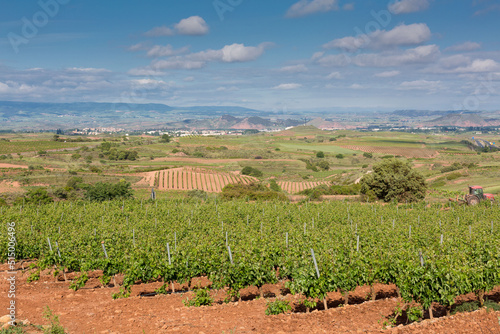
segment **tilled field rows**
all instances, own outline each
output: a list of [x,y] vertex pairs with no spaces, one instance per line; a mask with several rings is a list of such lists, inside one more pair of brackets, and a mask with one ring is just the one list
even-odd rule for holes
[[318,186],[323,184],[328,185],[331,183],[326,181],[314,182],[287,182],[279,181],[278,184],[281,188],[283,190],[291,194],[297,193],[304,190],[314,188]]
[[223,187],[229,184],[235,184],[237,183],[248,184],[254,181],[255,179],[249,176],[230,174],[232,173],[219,173],[198,169],[192,169],[177,168],[157,172],[154,178],[150,180],[150,185],[155,186],[162,190],[202,190],[208,192],[221,192]]
[[365,152],[370,153],[374,153],[385,154],[389,155],[402,156],[408,158],[431,158],[437,156],[438,152],[434,150],[422,148],[396,147],[384,147],[366,146],[344,145],[340,147],[346,148],[352,150]]

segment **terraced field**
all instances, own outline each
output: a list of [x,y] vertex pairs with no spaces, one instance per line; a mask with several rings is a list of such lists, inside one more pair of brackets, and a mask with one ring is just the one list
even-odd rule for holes
[[202,190],[208,192],[221,192],[223,187],[229,184],[234,184],[239,183],[248,184],[257,180],[255,178],[248,176],[230,173],[216,172],[208,170],[196,168],[176,168],[157,172],[154,173],[154,177],[149,177],[149,184],[161,190]]
[[283,190],[291,194],[297,193],[304,190],[313,188],[318,186],[322,184],[328,185],[331,183],[327,181],[313,182],[291,182],[279,181],[278,184],[281,188]]

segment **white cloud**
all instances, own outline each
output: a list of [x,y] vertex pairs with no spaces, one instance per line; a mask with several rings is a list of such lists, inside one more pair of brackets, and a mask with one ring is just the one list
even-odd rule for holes
[[413,81],[408,81],[402,82],[398,88],[400,90],[421,90],[434,91],[439,89],[441,85],[441,81],[434,81],[420,80],[417,80]]
[[0,93],[6,93],[8,92],[10,88],[7,84],[0,82]]
[[147,79],[139,79],[137,80],[133,80],[133,82],[139,85],[149,86],[153,86],[164,85],[167,83],[161,80]]
[[355,89],[361,89],[365,88],[361,85],[356,83],[354,84],[353,84],[348,88]]
[[281,84],[277,86],[273,87],[273,89],[284,90],[290,90],[297,89],[302,87],[302,85],[297,83],[287,83],[285,84]]
[[325,53],[326,52],[322,52],[323,51],[319,52],[315,52],[312,56],[311,58],[314,62],[315,61],[323,57]]
[[327,67],[339,67],[351,64],[363,67],[387,67],[416,64],[425,64],[435,61],[440,54],[439,47],[436,45],[425,45],[414,48],[405,50],[401,50],[379,53],[369,53],[361,54],[351,57],[345,54],[327,55],[321,58],[316,61],[319,65]]
[[267,44],[263,43],[256,47],[248,46],[248,47],[243,44],[238,44],[226,45],[222,50],[222,61],[227,62],[246,62],[254,60],[261,56],[264,53],[266,45]]
[[197,61],[185,59],[168,59],[166,60],[156,60],[152,62],[151,67],[156,70],[173,69],[184,69],[189,70],[202,68],[206,65],[206,61]]
[[403,14],[417,12],[426,10],[429,6],[429,0],[396,0],[396,1],[388,6],[389,11],[393,13],[394,14]]
[[204,67],[209,62],[214,62],[216,61],[228,63],[241,62],[247,62],[255,60],[263,54],[270,43],[262,43],[257,46],[246,46],[243,44],[238,44],[225,45],[221,50],[214,50],[210,49],[194,53],[183,55],[173,56],[166,59],[157,60],[153,60],[150,66],[155,70],[174,69],[198,69]]
[[152,48],[148,50],[147,55],[149,57],[166,57],[184,53],[188,51],[189,47],[185,47],[175,50],[170,44],[165,46],[156,45],[152,47]]
[[429,40],[431,36],[431,32],[427,25],[423,23],[413,24],[408,25],[402,24],[388,31],[384,30],[377,30],[367,35],[365,34],[354,37],[350,36],[333,40],[323,45],[324,48],[329,49],[338,49],[350,52],[355,52],[363,48],[379,49],[388,48],[399,46],[408,46],[421,44]]
[[353,59],[353,63],[359,66],[378,67],[385,67],[415,64],[422,64],[429,63],[435,60],[440,55],[439,47],[436,45],[425,45],[399,52],[393,53],[369,54],[362,54],[358,55]]
[[169,36],[173,36],[175,33],[172,29],[165,26],[158,26],[160,27],[156,27],[144,33],[145,36],[150,37],[156,37]]
[[183,81],[188,82],[192,82],[196,79],[192,76],[189,76],[185,78],[184,77]]
[[334,72],[330,73],[330,74],[326,76],[326,78],[331,80],[332,79],[341,79],[342,77],[342,75],[338,72]]
[[162,26],[156,27],[143,34],[148,37],[153,37],[172,36],[177,34],[182,35],[192,35],[196,36],[203,35],[207,34],[209,31],[209,27],[203,18],[199,16],[192,16],[185,19],[180,20],[178,23],[174,24],[172,28],[166,26]]
[[95,74],[106,73],[110,73],[111,71],[106,69],[100,68],[80,68],[74,67],[72,68],[68,68],[67,67],[66,72],[71,73],[71,72],[78,73],[88,73]]
[[133,52],[137,51],[142,50],[146,47],[145,46],[143,43],[139,43],[134,45],[133,45],[128,48],[129,51],[135,51]]
[[444,50],[447,51],[459,52],[468,51],[473,51],[481,48],[481,44],[479,43],[468,41],[463,43],[454,45],[447,48]]
[[142,68],[135,68],[128,71],[127,73],[132,76],[163,76],[167,73],[160,71],[156,70],[152,68],[146,67]]
[[182,20],[174,26],[178,33],[182,35],[204,35],[209,32],[209,28],[207,24],[203,18],[199,16],[192,16]]
[[497,62],[491,59],[476,59],[469,65],[464,67],[460,67],[454,70],[455,73],[478,73],[489,72],[500,71],[500,64]]
[[289,8],[285,16],[291,18],[300,17],[312,14],[319,12],[326,12],[334,10],[338,10],[338,0],[300,0]]
[[374,76],[378,77],[385,78],[397,76],[402,72],[395,70],[391,71],[386,71],[374,74]]
[[303,64],[297,64],[299,65],[294,65],[282,67],[280,70],[281,72],[294,73],[303,73],[308,71],[308,68]]
[[342,54],[337,54],[339,55],[327,55],[317,59],[316,61],[319,65],[327,67],[337,67],[346,66],[352,63],[352,58],[346,55]]
[[500,72],[500,64],[492,59],[475,59],[473,60],[469,57],[462,55],[455,55],[453,56],[445,57],[440,59],[438,63],[435,66],[427,68],[425,72],[432,73],[457,74],[463,74],[495,72]]

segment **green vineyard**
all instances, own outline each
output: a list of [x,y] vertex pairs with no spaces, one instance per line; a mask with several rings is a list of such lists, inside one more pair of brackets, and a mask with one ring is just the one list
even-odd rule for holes
[[27,205],[1,208],[2,233],[0,242],[1,260],[7,262],[9,239],[14,235],[17,241],[15,248],[16,261],[35,258],[39,269],[56,267],[71,272],[103,271],[103,281],[108,281],[119,273],[125,275],[121,293],[113,297],[127,297],[132,285],[141,282],[164,281],[164,286],[159,292],[167,290],[171,282],[187,282],[196,277],[207,276],[216,288],[228,288],[228,297],[238,298],[240,289],[250,286],[261,287],[265,284],[283,281],[293,294],[301,294],[306,297],[306,303],[323,300],[328,292],[339,291],[345,295],[359,286],[372,286],[376,283],[395,284],[404,301],[419,303],[426,311],[434,301],[449,310],[458,295],[474,292],[483,303],[485,293],[500,284],[500,211],[498,206],[484,203],[476,207],[434,204],[380,205],[335,201],[331,202],[295,204],[280,202],[263,202],[174,200],[143,201],[135,199],[102,203],[76,202],[63,202],[47,205]]

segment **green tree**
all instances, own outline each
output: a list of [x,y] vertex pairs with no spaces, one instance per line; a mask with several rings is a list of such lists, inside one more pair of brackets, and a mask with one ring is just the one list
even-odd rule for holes
[[263,172],[255,168],[248,166],[247,166],[243,168],[241,172],[242,175],[247,175],[256,177],[260,177],[263,176]]
[[318,167],[319,167],[324,170],[329,170],[330,166],[328,162],[324,160],[318,163]]
[[170,136],[167,134],[165,134],[161,136],[160,142],[165,143],[169,143],[171,140]]
[[427,186],[424,176],[420,173],[412,168],[410,162],[392,158],[386,160],[373,166],[373,173],[365,175],[361,181],[361,193],[370,196],[375,196],[379,199],[389,202],[395,200],[399,202],[405,202],[403,201],[413,202],[421,200],[425,198]]

